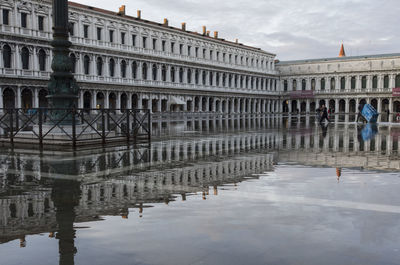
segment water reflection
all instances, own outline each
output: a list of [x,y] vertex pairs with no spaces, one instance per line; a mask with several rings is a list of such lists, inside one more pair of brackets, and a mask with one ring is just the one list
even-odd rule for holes
[[[255,119],[202,120],[162,125],[154,132],[161,140],[154,142],[150,148],[135,149],[121,148],[88,151],[68,156],[58,153],[41,153],[4,151],[0,156],[1,173],[0,178],[0,225],[1,229],[0,244],[20,238],[20,247],[29,246],[26,235],[48,233],[59,241],[59,264],[74,264],[74,257],[78,250],[75,248],[76,224],[91,221],[101,221],[103,216],[109,215],[124,218],[140,218],[146,215],[147,209],[157,203],[168,204],[172,201],[180,200],[185,201],[188,197],[198,194],[205,200],[212,194],[217,195],[224,186],[258,178],[258,174],[274,171],[274,165],[281,163],[294,162],[298,164],[336,168],[337,183],[341,182],[342,168],[358,167],[377,170],[400,170],[400,164],[397,154],[399,149],[398,126],[367,126],[359,127],[355,124],[341,123],[319,126],[310,118],[290,119],[279,117],[259,117]],[[182,133],[179,138],[171,137],[165,139],[161,136],[165,131]],[[130,209],[137,209],[137,215],[132,217]]]

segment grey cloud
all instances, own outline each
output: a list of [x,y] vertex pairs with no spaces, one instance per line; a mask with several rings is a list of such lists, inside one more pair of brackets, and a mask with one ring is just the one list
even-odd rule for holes
[[400,52],[398,45],[400,38],[397,33],[399,21],[398,15],[400,4],[399,0],[336,0],[325,1],[315,0],[279,0],[261,0],[245,1],[237,0],[225,1],[205,0],[201,1],[189,0],[138,0],[134,1],[120,0],[113,1],[97,0],[75,0],[81,3],[116,11],[119,5],[126,4],[128,14],[135,15],[137,9],[142,9],[143,17],[150,20],[161,22],[163,18],[168,18],[171,24],[178,27],[181,22],[187,22],[188,30],[201,31],[201,25],[207,25],[208,29],[219,31],[219,37],[231,40],[238,38],[240,42],[258,47],[270,52],[276,53],[278,59],[287,60],[337,56],[341,42],[344,41],[348,55],[353,55]]

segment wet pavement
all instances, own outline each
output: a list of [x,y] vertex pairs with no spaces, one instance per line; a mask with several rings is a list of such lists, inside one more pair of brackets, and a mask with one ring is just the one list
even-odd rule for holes
[[245,117],[189,118],[183,121],[153,123],[153,145],[136,149],[124,147],[98,150],[87,150],[74,154],[20,150],[0,150],[0,264],[265,264],[399,264],[400,256],[400,162],[399,158],[400,126],[393,124],[370,126],[348,122],[341,118],[328,125],[319,125],[311,118],[272,116]]

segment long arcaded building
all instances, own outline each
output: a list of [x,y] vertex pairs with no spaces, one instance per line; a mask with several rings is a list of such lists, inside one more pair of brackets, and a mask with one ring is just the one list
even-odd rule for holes
[[[204,25],[200,33],[188,31],[184,22],[181,28],[170,27],[167,19],[160,23],[144,20],[139,10],[135,17],[126,14],[124,5],[116,12],[70,2],[71,41],[73,45],[70,56],[73,63],[73,70],[81,88],[78,108],[106,108],[120,109],[129,108],[149,109],[154,112],[182,111],[187,112],[238,113],[312,113],[320,104],[325,104],[337,112],[355,113],[357,104],[364,101],[372,104],[381,112],[388,110],[392,113],[400,111],[400,72],[400,54],[379,55],[360,57],[346,57],[342,49],[340,58],[279,62],[274,54],[241,44],[236,40],[231,42],[220,38],[217,32],[210,33]],[[52,37],[51,0],[38,1],[2,0],[0,4],[0,81],[0,109],[16,107],[26,109],[47,106],[47,82],[50,78],[52,53],[50,42]]]

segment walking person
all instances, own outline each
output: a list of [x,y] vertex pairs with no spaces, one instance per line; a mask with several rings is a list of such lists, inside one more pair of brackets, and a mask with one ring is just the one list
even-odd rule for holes
[[328,117],[328,111],[326,107],[324,106],[326,105],[322,105],[322,111],[321,109],[322,114],[320,120],[321,125],[322,123],[325,119],[329,122],[330,122],[329,118]]

